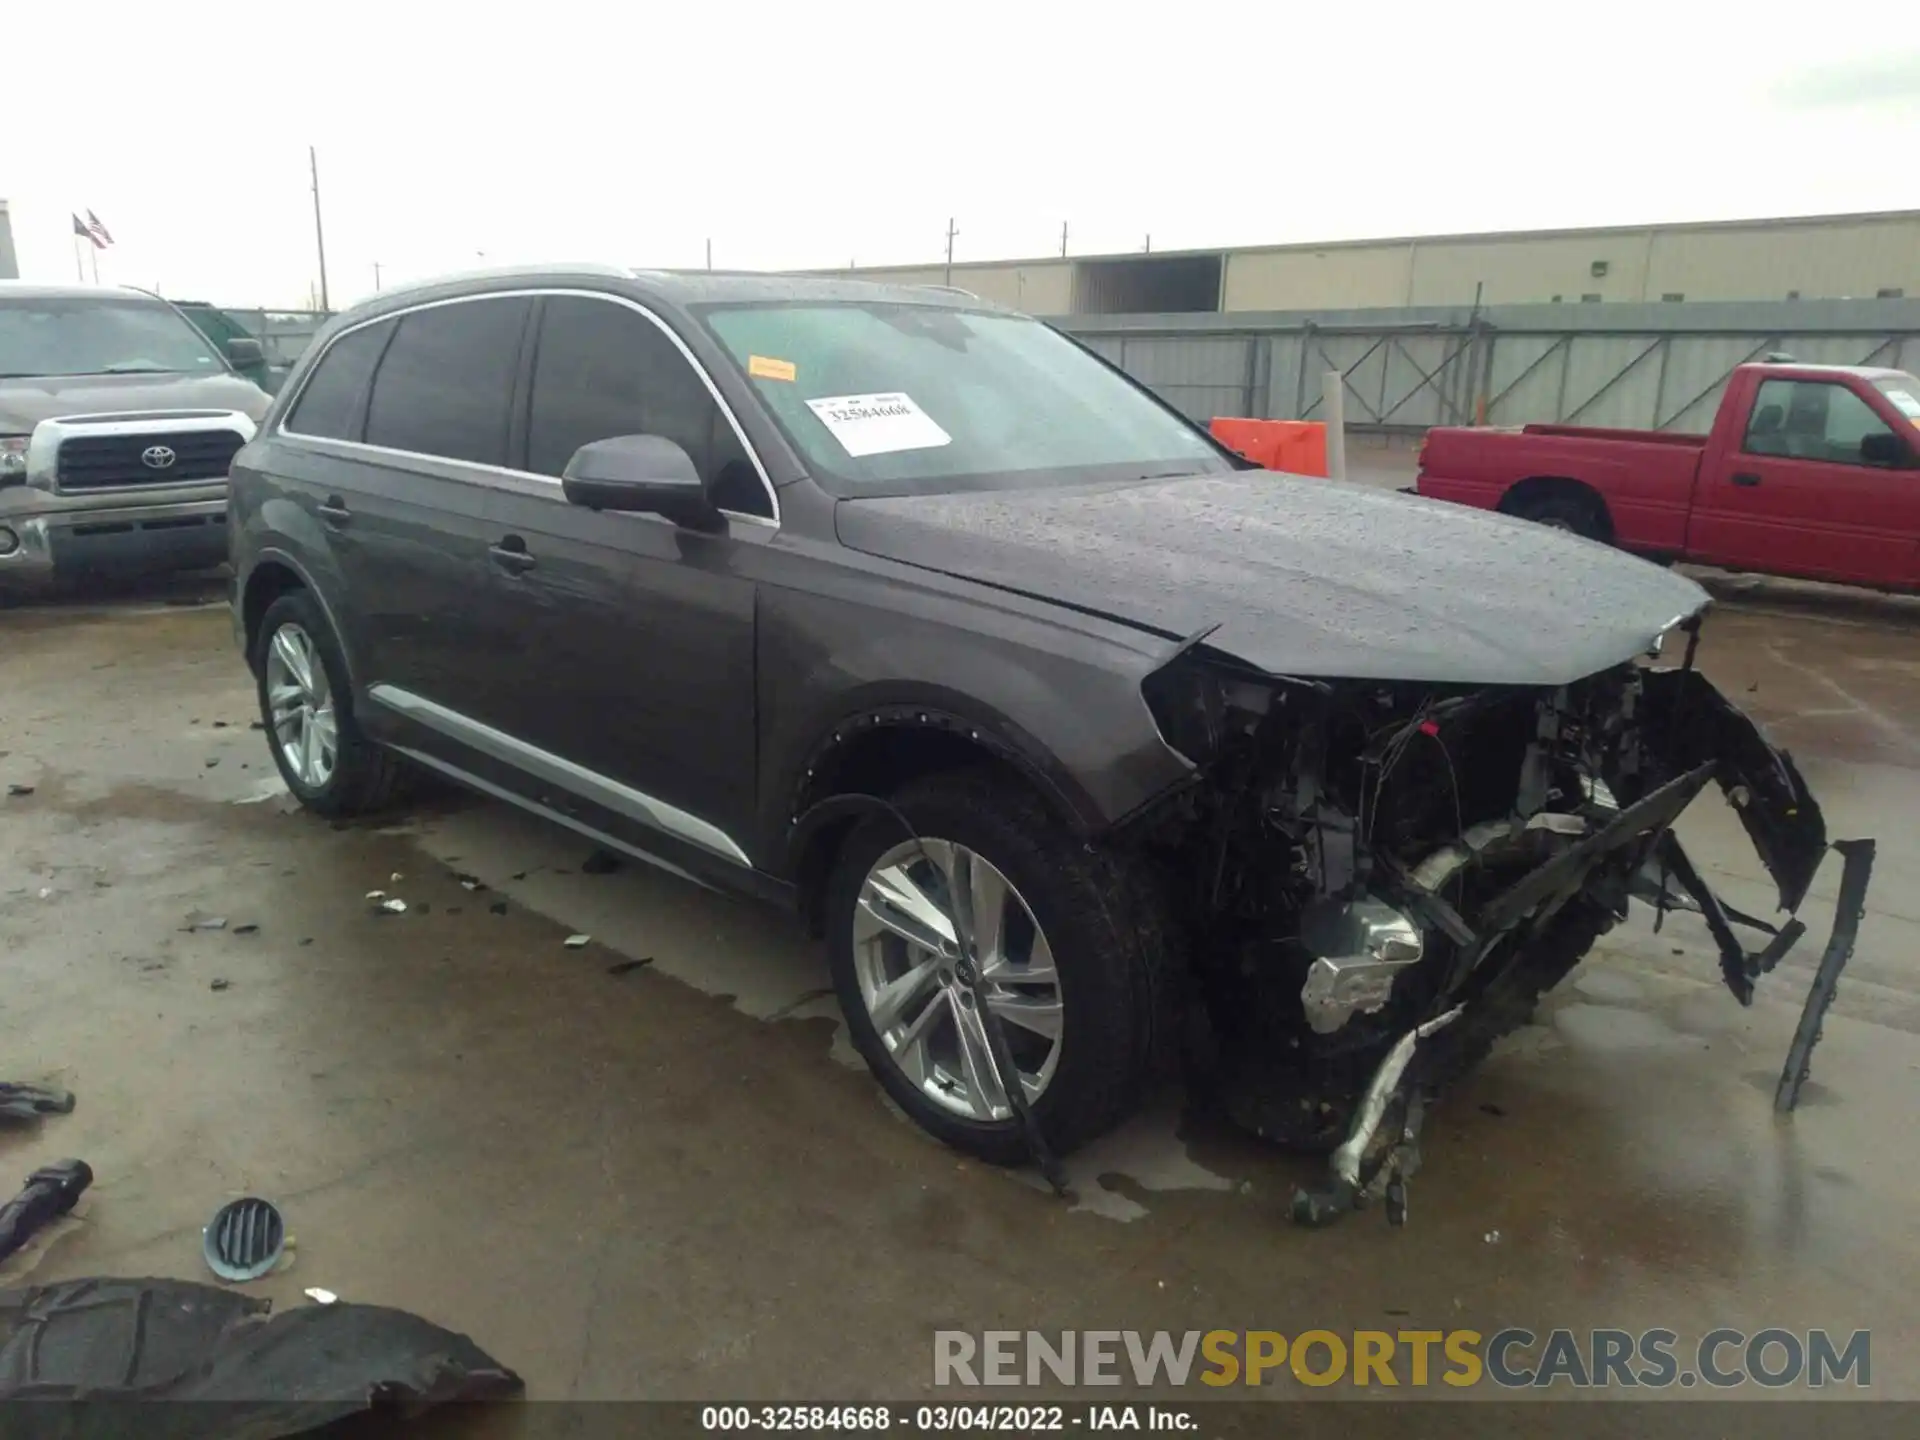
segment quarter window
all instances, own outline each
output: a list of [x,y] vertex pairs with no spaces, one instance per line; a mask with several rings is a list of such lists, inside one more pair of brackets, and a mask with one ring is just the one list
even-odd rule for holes
[[390,320],[356,329],[332,343],[315,366],[286,423],[290,432],[317,437],[358,441],[368,384],[394,326]]
[[771,519],[772,507],[764,486],[732,425],[695,369],[661,329],[638,312],[615,302],[572,296],[547,297],[538,335],[528,429],[528,469],[557,477],[580,446],[618,435],[651,434],[671,439],[686,450],[719,508]]
[[1867,436],[1877,434],[1891,435],[1891,428],[1864,400],[1844,385],[1822,381],[1766,380],[1759,387],[1743,447],[1747,453],[1847,464],[1865,464],[1861,445]]
[[510,397],[528,301],[522,297],[502,297],[438,305],[404,314],[375,378],[366,424],[366,442],[399,450],[497,466],[505,465]]

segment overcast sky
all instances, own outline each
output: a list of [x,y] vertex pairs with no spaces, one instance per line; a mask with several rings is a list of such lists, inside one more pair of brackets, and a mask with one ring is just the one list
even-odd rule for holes
[[332,301],[339,306],[385,284],[476,265],[587,257],[661,266],[716,266],[763,268],[936,261],[954,215],[959,260],[1057,253],[1063,220],[1075,254],[1152,248],[1920,207],[1920,44],[1897,7],[1840,0],[1789,9],[1725,8],[1708,0],[1330,5],[1319,11],[1277,0],[998,0],[631,6],[608,0],[169,5],[8,0],[1,20],[0,197],[9,200],[23,276],[58,281],[76,274],[70,211],[90,206],[118,241],[100,257],[101,277],[237,306],[305,304],[317,276],[306,147],[318,147]]

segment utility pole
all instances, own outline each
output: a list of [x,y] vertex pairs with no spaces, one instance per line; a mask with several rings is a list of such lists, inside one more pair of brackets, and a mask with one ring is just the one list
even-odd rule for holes
[[374,260],[372,264],[376,293],[381,290],[381,273],[382,269],[381,262]]
[[1068,223],[1063,221],[1060,246],[1060,253],[1063,258],[1067,256],[1068,236]]
[[319,267],[319,291],[320,307],[323,312],[330,311],[322,219],[321,201],[317,170],[317,155],[315,147],[310,144],[309,149],[317,252]]
[[948,229],[946,233],[946,260],[945,281],[946,285],[951,286],[951,271],[953,262],[954,240],[959,232],[955,227],[955,219],[950,217]]
[[710,237],[705,241],[706,265],[706,270],[711,271],[713,267],[712,258],[712,245]]
[[1144,254],[1151,254],[1151,236],[1149,232],[1145,238]]

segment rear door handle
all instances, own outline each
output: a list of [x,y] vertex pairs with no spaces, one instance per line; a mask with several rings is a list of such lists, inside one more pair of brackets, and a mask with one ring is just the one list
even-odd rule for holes
[[510,574],[523,574],[536,566],[535,557],[527,551],[524,540],[517,536],[509,536],[489,548],[489,556],[496,567]]
[[326,502],[317,507],[317,512],[323,520],[331,526],[338,528],[347,525],[351,519],[351,513],[339,495],[328,496]]
[[1758,474],[1744,472],[1731,475],[1732,485],[1744,487],[1758,487],[1761,483],[1761,478]]

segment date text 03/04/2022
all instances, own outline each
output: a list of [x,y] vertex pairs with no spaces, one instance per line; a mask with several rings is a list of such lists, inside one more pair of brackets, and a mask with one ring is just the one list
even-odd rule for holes
[[1199,1428],[1191,1409],[1163,1405],[1122,1403],[1069,1405],[920,1404],[916,1405],[708,1405],[701,1408],[700,1427],[708,1432],[901,1431],[926,1434],[1014,1433],[1128,1430],[1187,1433]]

